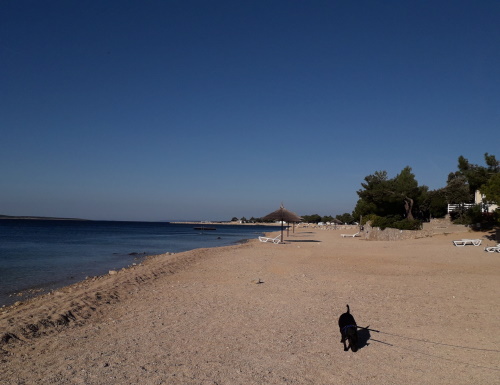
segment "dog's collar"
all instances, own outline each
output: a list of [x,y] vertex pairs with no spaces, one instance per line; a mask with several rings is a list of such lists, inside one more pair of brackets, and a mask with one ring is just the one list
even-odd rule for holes
[[342,333],[346,333],[344,332],[349,328],[353,327],[355,328],[358,326],[354,325],[347,325],[342,328]]

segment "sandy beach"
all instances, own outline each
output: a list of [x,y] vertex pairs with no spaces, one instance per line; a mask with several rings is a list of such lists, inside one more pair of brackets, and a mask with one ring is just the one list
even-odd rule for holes
[[[370,241],[339,236],[346,230],[322,230],[302,228],[289,235],[286,244],[261,243],[257,240],[235,246],[197,250],[152,258],[139,265],[115,274],[92,278],[14,307],[0,309],[0,384],[333,384],[500,384],[500,309],[498,296],[500,287],[500,254],[484,252],[484,246],[496,244],[489,233],[474,233],[472,237],[483,239],[482,246],[454,247],[451,240],[471,237],[471,233],[441,235],[406,241]],[[343,352],[337,321],[347,303],[359,326],[369,327],[372,331],[360,330],[360,350]]]

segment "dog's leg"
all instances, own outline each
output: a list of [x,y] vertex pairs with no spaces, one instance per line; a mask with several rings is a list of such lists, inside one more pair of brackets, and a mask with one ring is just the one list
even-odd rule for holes
[[346,344],[346,340],[345,336],[342,336],[341,342],[343,343],[344,347],[344,351],[347,351],[348,349],[347,345]]

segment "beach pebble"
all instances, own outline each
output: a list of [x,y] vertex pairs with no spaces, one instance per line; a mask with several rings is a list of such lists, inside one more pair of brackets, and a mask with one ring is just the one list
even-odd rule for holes
[[117,274],[117,271],[115,270],[109,270],[109,275],[113,275]]

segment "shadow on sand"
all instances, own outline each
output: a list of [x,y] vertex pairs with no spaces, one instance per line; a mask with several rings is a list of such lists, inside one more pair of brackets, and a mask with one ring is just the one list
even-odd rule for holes
[[322,241],[314,240],[292,240],[288,239],[284,242],[320,242]]
[[493,228],[493,229],[489,231],[488,235],[486,235],[486,238],[492,241],[499,242],[500,242],[500,228]]
[[369,341],[371,337],[369,329],[368,331],[369,326],[366,327],[368,328],[364,328],[360,327],[358,331],[358,349],[361,349],[365,347],[365,346],[369,346]]

